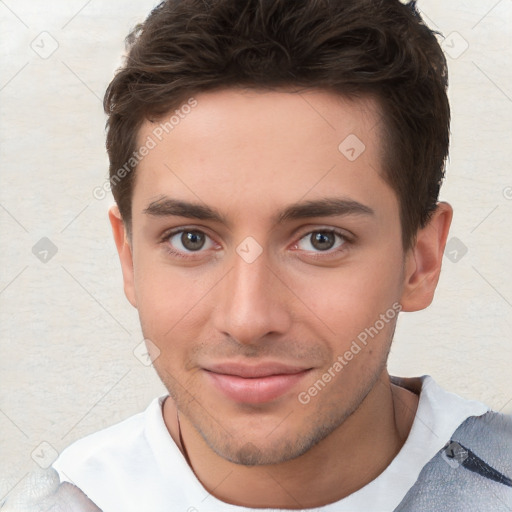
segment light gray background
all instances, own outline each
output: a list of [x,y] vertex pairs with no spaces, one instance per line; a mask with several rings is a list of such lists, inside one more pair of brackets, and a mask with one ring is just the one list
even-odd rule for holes
[[[107,180],[107,159],[104,147],[104,116],[100,99],[120,62],[125,34],[157,4],[152,0],[73,1],[0,0],[0,138],[0,235],[1,377],[0,416],[1,447],[0,500],[36,466],[50,464],[59,451],[78,438],[143,410],[154,396],[165,392],[150,366],[144,366],[132,351],[143,341],[136,313],[124,298],[120,270],[106,215],[112,198],[96,199],[92,191]],[[424,312],[401,315],[389,364],[391,373],[407,376],[430,374],[445,387],[465,397],[480,399],[496,409],[512,413],[512,276],[509,268],[512,260],[512,141],[512,0],[425,0],[418,2],[428,24],[444,33],[450,73],[450,95],[453,115],[451,157],[441,199],[449,201],[455,210],[450,246],[434,305]],[[39,242],[46,236],[58,251],[54,256],[48,241]]]

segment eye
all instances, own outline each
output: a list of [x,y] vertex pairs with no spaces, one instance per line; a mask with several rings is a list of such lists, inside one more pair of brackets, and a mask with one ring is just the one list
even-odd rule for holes
[[307,234],[297,242],[296,246],[299,250],[318,252],[325,252],[329,251],[336,252],[331,250],[338,249],[343,246],[348,242],[347,238],[341,233],[334,230],[317,230]]
[[181,229],[183,230],[173,232],[165,236],[165,240],[170,247],[167,248],[174,253],[183,253],[198,252],[202,249],[209,249],[213,247],[213,242],[204,232],[193,229]]

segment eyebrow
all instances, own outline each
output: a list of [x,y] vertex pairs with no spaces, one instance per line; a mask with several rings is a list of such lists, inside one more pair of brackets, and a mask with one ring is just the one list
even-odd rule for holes
[[288,220],[292,220],[316,217],[328,217],[339,216],[358,215],[373,216],[375,213],[373,209],[363,204],[353,200],[341,198],[324,198],[319,200],[312,200],[293,204],[289,206],[277,216],[276,223],[281,223]]
[[[375,212],[372,208],[354,200],[342,198],[325,198],[318,200],[312,200],[291,204],[272,219],[277,225],[286,221],[318,217],[350,216],[355,215],[374,216]],[[177,216],[194,219],[215,221],[229,226],[227,219],[218,211],[204,204],[188,202],[167,197],[163,197],[150,203],[143,213],[155,217]]]

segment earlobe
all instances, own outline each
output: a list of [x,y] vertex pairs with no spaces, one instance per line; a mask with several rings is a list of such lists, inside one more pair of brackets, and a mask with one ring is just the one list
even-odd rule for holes
[[403,311],[419,311],[431,305],[439,278],[445,246],[453,214],[452,208],[448,203],[440,202],[433,213],[430,220],[426,226],[418,231],[415,244],[407,253],[405,262],[404,285],[401,301]]
[[125,294],[129,302],[135,307],[137,307],[135,297],[133,261],[132,250],[125,226],[117,205],[113,205],[109,210],[109,218],[122,269],[124,288]]

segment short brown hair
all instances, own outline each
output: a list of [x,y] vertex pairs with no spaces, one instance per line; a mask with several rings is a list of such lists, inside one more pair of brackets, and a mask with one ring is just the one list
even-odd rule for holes
[[[326,90],[351,98],[365,95],[377,97],[383,119],[382,141],[384,178],[395,191],[399,202],[403,244],[405,249],[413,244],[417,230],[425,225],[436,207],[448,152],[450,112],[446,91],[448,82],[446,60],[433,31],[423,23],[414,1],[404,4],[397,0],[169,0],[159,4],[142,24],[137,25],[127,38],[127,54],[125,64],[117,73],[105,94],[104,107],[108,117],[107,148],[110,160],[110,180],[114,196],[128,231],[131,224],[131,204],[136,163],[133,158],[139,129],[144,120],[162,116],[198,92],[227,88],[279,89],[285,87]],[[125,168],[122,181],[117,173]]]

